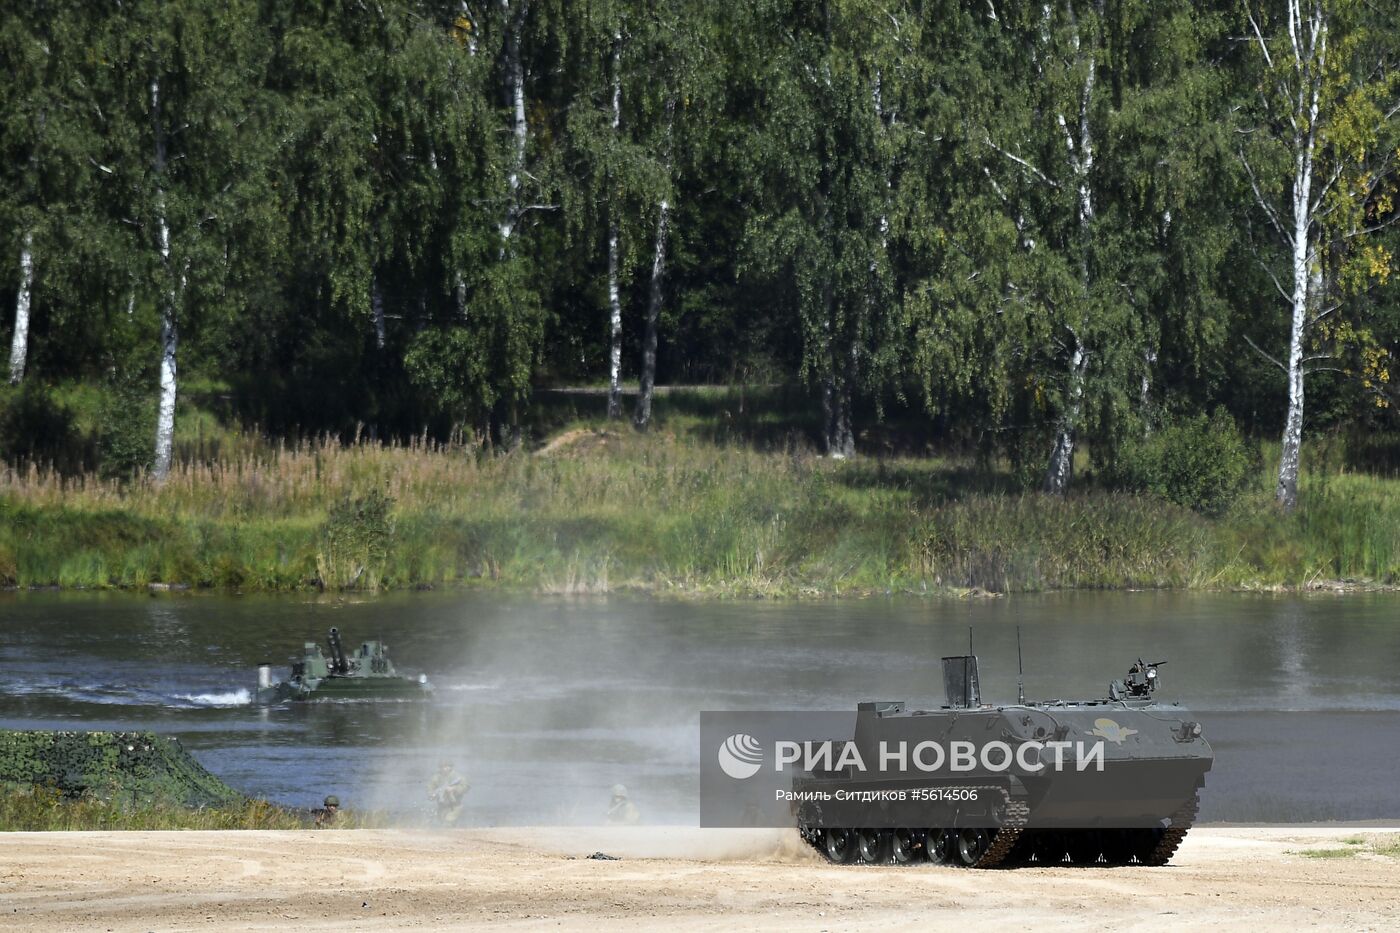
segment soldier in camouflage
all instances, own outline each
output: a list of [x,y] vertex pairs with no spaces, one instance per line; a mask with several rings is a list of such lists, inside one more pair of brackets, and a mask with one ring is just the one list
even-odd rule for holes
[[428,796],[435,804],[437,821],[444,826],[455,826],[460,818],[463,807],[463,798],[470,787],[449,761],[443,761],[430,783]]
[[640,819],[640,813],[638,809],[628,798],[627,790],[623,784],[615,784],[612,789],[612,796],[608,810],[607,819],[610,824],[625,825],[636,825]]
[[334,795],[328,795],[324,799],[322,808],[317,808],[312,810],[314,825],[318,828],[333,826],[337,819],[340,806],[338,797]]

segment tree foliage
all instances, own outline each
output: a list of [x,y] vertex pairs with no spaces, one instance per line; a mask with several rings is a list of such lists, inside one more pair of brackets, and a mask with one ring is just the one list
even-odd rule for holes
[[[178,377],[228,387],[230,413],[268,433],[468,434],[513,446],[529,395],[540,385],[607,380],[617,347],[619,380],[779,382],[799,387],[811,409],[812,441],[839,457],[871,449],[870,429],[893,416],[937,439],[1008,460],[1025,482],[1062,494],[1086,459],[1109,474],[1171,425],[1222,405],[1247,434],[1295,437],[1321,429],[1396,430],[1391,363],[1400,334],[1393,278],[1400,110],[1396,0],[1051,0],[757,0],[748,4],[627,0],[139,1],[100,5],[38,0],[0,19],[0,291],[7,337],[23,290],[31,324],[25,380],[83,379],[156,398],[158,377]],[[132,400],[105,449],[121,473],[150,462],[132,440],[149,411]],[[1301,254],[1288,234],[1301,143],[1316,159]],[[1288,377],[1293,341],[1309,395]],[[1295,342],[1291,322],[1297,295],[1307,308]],[[1300,39],[1326,32],[1326,59]]]

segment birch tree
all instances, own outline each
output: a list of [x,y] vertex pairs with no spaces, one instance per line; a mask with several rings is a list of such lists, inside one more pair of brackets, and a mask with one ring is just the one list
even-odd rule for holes
[[632,417],[638,431],[650,427],[657,368],[658,337],[667,294],[670,265],[669,242],[674,234],[679,200],[685,183],[703,183],[702,155],[713,143],[718,131],[713,121],[722,106],[724,94],[723,65],[719,39],[719,20],[713,8],[702,0],[670,0],[666,3],[644,4],[638,27],[636,64],[632,70],[635,136],[650,162],[652,183],[643,193],[645,200],[639,205],[644,233],[650,232],[649,275],[643,319],[638,399]]
[[1128,38],[1111,79],[1120,89],[1106,134],[1104,195],[1121,244],[1114,250],[1113,274],[1138,326],[1139,343],[1125,362],[1126,376],[1138,378],[1120,390],[1120,413],[1113,424],[1104,425],[1094,460],[1101,465],[1117,456],[1116,447],[1130,434],[1146,434],[1176,407],[1188,411],[1209,408],[1208,377],[1225,347],[1231,322],[1226,271],[1238,238],[1235,214],[1220,209],[1241,195],[1225,109],[1231,96],[1230,73],[1212,61],[1213,51],[1224,45],[1231,26],[1230,18],[1192,3],[1166,2],[1143,5],[1117,26]]
[[390,251],[379,239],[385,227],[380,215],[398,199],[397,153],[384,152],[393,141],[385,139],[381,120],[394,112],[385,107],[386,62],[402,44],[407,12],[397,5],[379,6],[375,15],[349,15],[337,1],[271,7],[267,21],[274,47],[268,83],[285,100],[292,113],[290,157],[282,168],[294,232],[291,242],[295,266],[303,272],[287,295],[289,300],[325,307],[339,319],[372,323],[377,339],[384,322],[384,289],[375,269]]
[[94,49],[84,78],[109,151],[96,163],[120,222],[137,230],[146,251],[141,263],[145,290],[159,310],[159,392],[153,463],[153,477],[162,481],[172,468],[181,334],[204,314],[233,311],[239,303],[238,277],[261,274],[265,260],[278,253],[277,201],[268,182],[275,154],[265,131],[273,122],[272,105],[262,92],[266,43],[251,3],[191,2],[175,6],[151,0],[121,5],[94,23]]
[[608,418],[622,416],[623,326],[637,271],[650,270],[643,322],[641,390],[633,423],[644,428],[649,420],[655,376],[655,359],[675,173],[675,125],[677,114],[702,107],[689,70],[703,31],[704,13],[688,0],[651,4],[603,0],[580,7],[571,44],[576,80],[567,120],[569,180],[565,201],[568,229],[587,249],[600,240],[605,254],[606,354],[608,365]]
[[80,100],[70,87],[79,53],[83,9],[73,3],[57,2],[17,9],[0,21],[0,58],[8,63],[9,75],[0,85],[0,215],[12,236],[3,239],[6,256],[1,268],[12,270],[15,289],[13,326],[8,357],[8,381],[19,385],[29,364],[31,319],[36,306],[37,272],[42,263],[47,273],[42,277],[52,299],[63,298],[66,274],[73,272],[83,233],[91,224],[89,165],[96,144]]
[[18,385],[23,378],[27,359],[29,322],[32,303],[33,273],[33,232],[26,229],[22,235],[19,259],[19,282],[17,287],[16,304],[9,362],[9,380],[12,385]]
[[986,13],[994,71],[1028,88],[1022,98],[1006,97],[1007,104],[970,132],[981,136],[994,164],[987,178],[1013,217],[1026,252],[1034,255],[1038,283],[1011,281],[1011,288],[1025,291],[1029,327],[1028,353],[1049,351],[1055,365],[1039,374],[1053,409],[1051,453],[1044,474],[1043,489],[1063,496],[1071,483],[1075,448],[1084,421],[1086,382],[1100,345],[1094,333],[1095,288],[1094,231],[1097,210],[1095,160],[1098,145],[1103,93],[1099,81],[1107,38],[1103,0],[1066,0],[1036,8],[1026,5],[989,2]]
[[855,1],[838,3],[765,7],[747,29],[755,44],[748,49],[746,66],[753,69],[759,106],[752,143],[756,173],[755,211],[745,237],[751,270],[774,282],[802,338],[801,377],[818,391],[822,410],[822,446],[829,456],[841,459],[855,454],[855,400],[889,378],[889,352],[899,339],[891,330],[899,319],[888,251],[891,181],[886,119],[880,100],[901,73],[889,55],[899,46],[879,41],[908,17],[906,9],[893,14],[882,5]]
[[[1181,120],[1200,91],[1173,63],[1200,52],[1192,40],[1177,49],[1168,44],[1174,34],[1193,31],[1198,12],[1185,2],[1110,5],[1100,0],[1063,0],[1038,6],[989,0],[978,19],[984,37],[978,44],[992,104],[973,103],[964,134],[983,147],[986,195],[999,205],[1017,246],[1000,269],[1003,293],[996,306],[1006,374],[1020,384],[1001,391],[1025,397],[1013,415],[1031,422],[1016,432],[1051,449],[1040,482],[1046,493],[1064,495],[1071,486],[1077,447],[1087,428],[1104,423],[1107,411],[1142,405],[1159,346],[1153,311],[1171,287],[1152,271],[1164,251],[1178,248],[1169,236],[1171,208],[1183,201],[1180,188],[1168,182],[1184,159],[1171,142],[1197,138]],[[1043,417],[1047,436],[1042,441],[1035,423]]]
[[532,0],[496,0],[499,10],[498,26],[503,38],[500,53],[505,105],[510,121],[510,150],[507,174],[507,196],[499,227],[503,257],[509,251],[522,208],[521,195],[526,167],[529,130],[526,112],[526,85],[524,34]]
[[444,283],[452,299],[445,314],[428,310],[423,329],[411,338],[403,361],[411,379],[456,421],[473,424],[484,443],[495,433],[508,448],[518,442],[518,404],[528,394],[534,362],[539,358],[545,316],[540,303],[535,259],[527,237],[532,219],[555,213],[558,205],[530,197],[552,194],[552,167],[532,149],[527,107],[531,54],[530,37],[549,36],[553,8],[539,0],[497,0],[480,8],[455,2],[440,36],[452,46],[437,76],[423,85],[438,124],[430,132],[429,160],[440,177],[442,200],[437,219]]
[[1339,369],[1338,355],[1346,341],[1367,336],[1347,319],[1347,291],[1368,279],[1389,277],[1392,255],[1378,237],[1394,221],[1396,118],[1400,111],[1400,91],[1393,31],[1400,9],[1394,2],[1366,3],[1355,0],[1283,0],[1279,3],[1245,5],[1246,40],[1252,51],[1251,92],[1241,103],[1238,154],[1256,203],[1278,252],[1268,251],[1258,259],[1287,310],[1283,353],[1272,352],[1245,336],[1252,348],[1285,375],[1287,398],[1275,495],[1282,508],[1290,510],[1297,504],[1307,376],[1318,371]]
[[566,221],[572,237],[581,240],[585,253],[591,252],[592,243],[601,242],[604,255],[605,355],[607,362],[607,417],[614,420],[622,416],[621,381],[622,375],[624,296],[633,268],[638,264],[641,234],[636,207],[648,155],[635,144],[630,111],[624,122],[624,98],[630,109],[636,85],[626,70],[632,67],[634,31],[643,12],[623,0],[598,0],[578,7],[570,34],[574,81],[567,116],[569,187],[566,193]]

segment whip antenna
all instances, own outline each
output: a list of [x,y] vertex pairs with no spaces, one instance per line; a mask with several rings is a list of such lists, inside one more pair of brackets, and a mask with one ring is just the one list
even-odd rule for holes
[[1023,670],[1021,644],[1021,630],[1019,624],[1016,629],[1017,633],[1018,665],[1018,704],[1024,705],[1025,701],[1023,678]]

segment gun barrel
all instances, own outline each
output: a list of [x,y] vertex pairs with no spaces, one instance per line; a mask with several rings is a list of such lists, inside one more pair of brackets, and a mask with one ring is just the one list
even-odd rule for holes
[[337,673],[344,674],[348,672],[348,665],[342,645],[338,628],[331,627],[328,634],[328,638],[333,668]]

